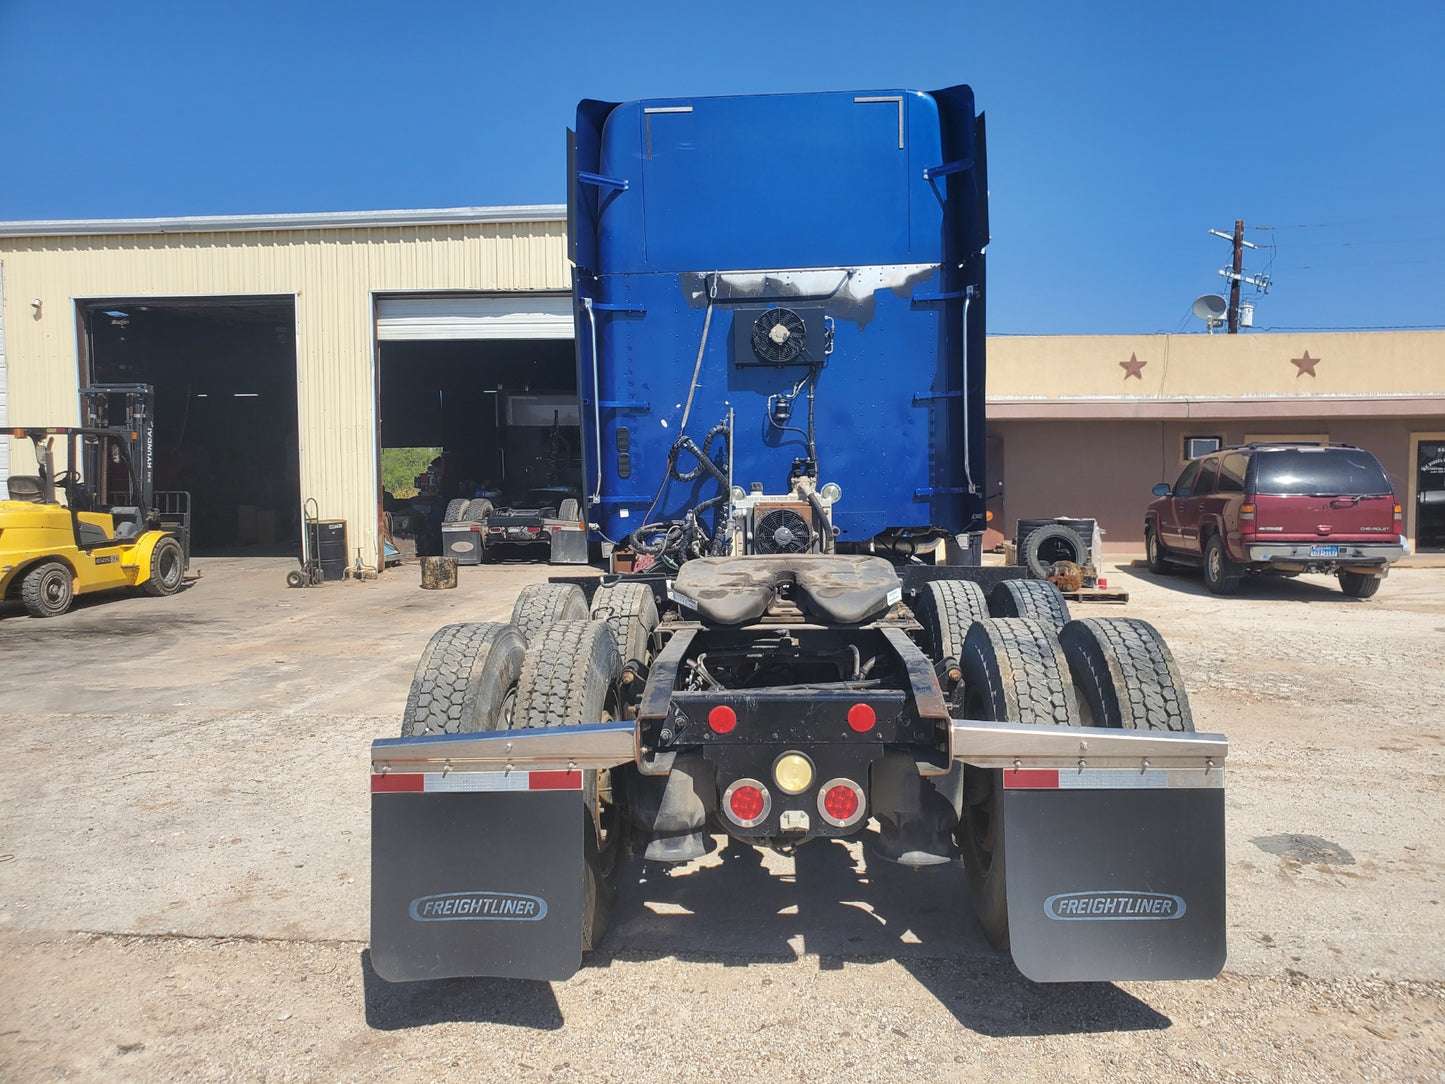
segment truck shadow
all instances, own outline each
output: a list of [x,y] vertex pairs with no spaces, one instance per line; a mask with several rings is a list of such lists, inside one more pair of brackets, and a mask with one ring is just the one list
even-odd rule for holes
[[[1036,984],[1020,975],[1007,955],[991,950],[974,920],[967,900],[965,875],[956,864],[915,871],[870,858],[871,832],[862,849],[816,840],[787,860],[732,842],[702,860],[676,868],[632,860],[624,868],[611,929],[599,949],[584,960],[583,972],[605,972],[614,962],[639,963],[668,959],[743,968],[763,962],[840,972],[846,966],[896,962],[969,1030],[992,1038],[1168,1029],[1172,1020],[1112,983]],[[367,950],[360,954],[367,1026],[389,1032],[443,1022],[491,1023],[549,1032],[565,1023],[552,983],[537,981],[477,978],[390,983],[376,975]]]
[[802,956],[816,956],[821,970],[839,970],[852,963],[897,962],[967,1029],[994,1037],[1166,1029],[1173,1021],[1111,983],[1036,984],[1019,974],[1008,956],[989,947],[971,913],[963,870],[956,864],[911,870],[871,856],[872,832],[863,840],[862,854],[838,842],[812,841],[787,861],[733,842],[702,862],[672,868],[635,861],[626,868],[611,931],[588,966],[605,967],[613,960],[635,962],[668,958],[741,967],[762,961],[812,967]]
[[360,953],[366,1024],[376,1030],[391,1031],[447,1022],[491,1023],[547,1031],[560,1029],[564,1019],[550,982],[507,979],[451,979],[398,983],[390,983],[378,976],[372,966],[369,949]]
[[1200,571],[1181,567],[1178,571],[1162,575],[1139,569],[1120,569],[1148,582],[1179,593],[1202,598],[1211,597],[1226,603],[1232,600],[1291,602],[1295,603],[1328,602],[1355,604],[1370,604],[1374,599],[1357,599],[1344,594],[1334,578],[1318,576],[1292,578],[1276,575],[1244,576],[1236,592],[1230,595],[1213,595],[1205,585]]

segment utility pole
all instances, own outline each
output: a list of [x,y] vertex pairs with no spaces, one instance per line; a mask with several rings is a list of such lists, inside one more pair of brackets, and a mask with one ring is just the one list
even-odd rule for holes
[[[1212,235],[1232,242],[1233,255],[1231,269],[1220,269],[1219,274],[1229,279],[1231,283],[1227,311],[1227,330],[1229,334],[1238,334],[1240,311],[1240,287],[1242,281],[1256,287],[1257,291],[1268,293],[1270,282],[1270,275],[1245,276],[1243,272],[1243,248],[1255,249],[1261,247],[1244,240],[1244,220],[1235,220],[1233,235],[1212,228],[1208,232]],[[1218,323],[1210,325],[1212,329]]]
[[1227,316],[1227,330],[1229,334],[1238,334],[1238,327],[1240,290],[1240,282],[1242,274],[1242,261],[1244,220],[1235,220],[1233,236],[1233,258],[1231,283]]

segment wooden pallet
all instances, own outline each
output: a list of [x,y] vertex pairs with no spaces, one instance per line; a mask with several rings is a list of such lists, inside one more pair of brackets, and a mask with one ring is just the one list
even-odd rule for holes
[[1128,592],[1109,590],[1102,590],[1096,588],[1062,592],[1064,598],[1071,601],[1114,603],[1124,604],[1128,602],[1129,596]]

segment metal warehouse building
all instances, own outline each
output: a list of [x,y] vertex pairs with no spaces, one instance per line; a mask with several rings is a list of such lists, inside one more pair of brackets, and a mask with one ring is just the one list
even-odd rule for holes
[[[350,552],[375,565],[379,548],[379,448],[438,446],[495,435],[497,421],[489,392],[503,388],[575,395],[569,272],[565,247],[565,208],[540,206],[420,211],[106,221],[0,223],[3,357],[8,425],[78,425],[78,388],[88,383],[146,383],[156,386],[156,486],[191,492],[195,548],[202,553],[298,538],[302,503],[313,499],[320,518],[346,520]],[[31,463],[28,442],[9,441],[16,473]]]
[[[548,206],[175,219],[0,223],[0,419],[7,425],[71,425],[79,420],[78,389],[88,383],[147,383],[156,386],[156,488],[190,491],[196,552],[225,553],[296,541],[306,501],[322,519],[346,521],[349,553],[375,565],[381,542],[381,448],[462,448],[471,462],[501,462],[502,402],[534,397],[548,408],[577,394],[564,207]],[[1445,331],[1410,332],[992,338],[989,349],[989,505],[1005,537],[1019,518],[1098,518],[1111,543],[1137,543],[1152,483],[1173,479],[1187,457],[1219,445],[1285,437],[1345,441],[1371,448],[1389,471],[1405,507],[1406,530],[1417,546],[1445,547]],[[0,440],[0,475],[31,470],[29,442]]]

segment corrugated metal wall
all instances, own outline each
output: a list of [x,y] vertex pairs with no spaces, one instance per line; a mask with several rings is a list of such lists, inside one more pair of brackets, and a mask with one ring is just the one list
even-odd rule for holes
[[[33,424],[77,424],[79,371],[75,299],[293,294],[295,299],[301,495],[316,498],[322,518],[347,519],[350,546],[372,564],[378,547],[373,292],[508,291],[570,291],[564,221],[523,221],[353,228],[165,234],[15,237],[4,238],[11,415]],[[19,470],[30,453],[13,442],[10,449]],[[29,299],[41,299],[40,316],[31,318]],[[21,320],[16,297],[26,299],[26,318]]]
[[[5,310],[4,265],[0,262],[0,431],[9,424],[7,404],[7,374],[5,336]],[[5,493],[5,483],[9,476],[9,439],[0,438],[0,493]]]

